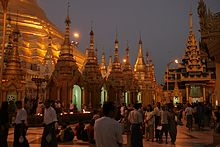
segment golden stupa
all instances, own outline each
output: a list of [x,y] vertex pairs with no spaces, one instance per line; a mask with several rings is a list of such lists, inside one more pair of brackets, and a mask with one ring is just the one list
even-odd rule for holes
[[[48,48],[51,55],[49,55],[54,59],[50,59],[56,62],[59,56],[61,45],[64,39],[64,33],[58,30],[58,28],[51,22],[47,19],[46,15],[42,9],[41,9],[37,3],[37,0],[9,0],[7,18],[6,40],[5,45],[6,47],[8,43],[9,35],[17,23],[21,35],[19,39],[19,43],[18,50],[21,62],[22,69],[25,71],[26,90],[25,91],[26,95],[31,96],[35,90],[36,86],[32,80],[33,77],[43,77],[44,73],[49,71],[45,69],[45,60],[48,56]],[[83,65],[85,58],[84,54],[74,47],[73,48],[73,55],[80,70]],[[2,44],[3,20],[2,6],[0,6],[0,44]],[[4,49],[5,54],[5,58],[7,58],[7,47]],[[59,21],[64,21],[63,19]],[[53,67],[49,69],[54,69]],[[7,62],[7,60],[4,61]]]

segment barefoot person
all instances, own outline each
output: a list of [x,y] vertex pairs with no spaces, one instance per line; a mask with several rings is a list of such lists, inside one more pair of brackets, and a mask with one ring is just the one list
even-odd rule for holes
[[56,112],[52,106],[51,108],[51,104],[49,99],[48,98],[45,102],[44,120],[44,127],[41,143],[41,147],[57,147],[57,142],[55,130],[55,123],[58,121],[57,118]]
[[22,107],[22,103],[21,101],[17,101],[16,103],[17,111],[15,122],[14,135],[14,140],[13,147],[29,147],[29,144],[26,138],[27,126],[27,113],[25,109],[23,108]]

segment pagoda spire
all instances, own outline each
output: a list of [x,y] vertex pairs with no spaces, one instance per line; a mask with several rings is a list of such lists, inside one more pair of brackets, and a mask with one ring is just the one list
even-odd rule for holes
[[112,65],[112,70],[119,70],[120,72],[121,68],[121,64],[119,59],[118,46],[119,48],[118,43],[118,32],[116,31],[115,47],[114,58],[113,67]]
[[49,77],[51,76],[55,66],[55,62],[52,50],[52,38],[50,34],[49,35],[48,39],[49,41],[49,45],[48,43],[47,51],[44,58],[44,64],[43,62],[45,69],[43,74],[45,77]]
[[101,71],[102,77],[105,77],[107,72],[106,66],[105,57],[104,49],[102,49],[102,56],[100,65],[100,69]]
[[102,67],[106,66],[105,57],[104,49],[102,49],[102,53],[101,62]]
[[118,33],[116,30],[116,35],[115,44],[115,48],[114,59],[114,63],[120,63],[119,58],[118,50],[119,46],[118,43],[119,45],[118,38]]
[[73,55],[73,51],[71,47],[70,40],[70,24],[71,22],[69,16],[69,9],[70,5],[68,0],[67,13],[67,15],[65,21],[66,27],[65,31],[65,35],[64,42],[61,48],[60,55],[60,56],[65,57],[63,56],[67,57],[71,57],[72,59]]
[[112,55],[110,55],[109,58],[108,66],[107,71],[107,75],[109,75],[111,73],[113,65],[112,60]]
[[152,54],[152,50],[150,50],[150,55],[149,59],[150,57],[149,61],[151,65],[153,61],[152,62],[153,59]]
[[68,0],[67,13],[67,15],[65,20],[66,28],[65,37],[64,44],[69,45],[70,45],[70,24],[71,22],[69,16],[69,10],[70,4]]
[[18,45],[19,41],[20,33],[17,22],[16,23],[15,27],[12,33],[12,37],[9,38],[9,42],[13,44],[9,44],[9,46],[7,47],[11,48],[11,51],[9,55],[8,56],[8,60],[4,73],[5,77],[3,78],[10,79],[16,79],[23,80],[23,73],[21,67],[20,59],[18,49]]
[[134,68],[135,71],[143,71],[144,73],[145,69],[145,64],[142,52],[142,42],[141,37],[140,35],[139,44],[138,55]]
[[194,31],[193,30],[193,21],[192,14],[193,16],[192,11],[192,5],[191,3],[190,13],[189,11],[190,21],[190,32]]
[[88,56],[88,60],[91,62],[95,62],[95,58],[94,47],[94,36],[93,27],[91,27],[90,36],[90,44]]
[[146,65],[150,64],[149,63],[149,54],[147,49],[146,54]]
[[[190,20],[189,24],[190,28],[188,37],[187,39],[185,53],[183,59],[184,63],[186,63],[187,69],[189,71],[203,71],[203,67],[201,63],[200,54],[201,52],[197,44],[196,37],[195,38],[195,33],[193,32],[193,28],[192,9],[191,7],[189,14]],[[189,68],[187,67],[190,66]],[[186,61],[188,62],[185,62]]]
[[128,42],[127,40],[126,54],[125,60],[124,63],[125,61],[124,70],[131,70],[130,60],[129,55],[129,47]]
[[4,62],[7,63],[8,59],[8,57],[12,49],[11,50],[12,46],[12,30],[11,19],[10,12],[7,18],[7,26],[6,30],[7,40],[7,47],[5,49]]

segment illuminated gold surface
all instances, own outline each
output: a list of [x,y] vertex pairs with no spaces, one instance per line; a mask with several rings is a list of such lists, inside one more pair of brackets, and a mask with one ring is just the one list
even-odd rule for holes
[[[47,37],[48,39],[49,34],[51,35],[52,39],[52,51],[56,60],[58,59],[60,46],[63,40],[63,35],[47,18],[44,12],[38,5],[36,0],[10,0],[9,5],[10,14],[12,27],[17,23],[21,32],[22,36],[20,40],[19,51],[21,58],[21,60],[23,60],[28,64],[42,63],[43,60],[46,53],[46,49],[49,43]],[[75,57],[77,60],[77,64],[81,67],[82,67],[84,60],[84,54],[77,50],[75,50],[74,53]],[[2,24],[2,17],[0,17],[0,24]],[[0,11],[2,11],[2,8],[0,8]]]

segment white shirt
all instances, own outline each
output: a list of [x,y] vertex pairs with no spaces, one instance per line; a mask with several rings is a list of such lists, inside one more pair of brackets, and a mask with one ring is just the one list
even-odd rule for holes
[[128,119],[131,124],[139,124],[143,122],[143,118],[141,113],[135,109],[136,110],[131,111],[129,114]]
[[23,120],[26,125],[27,125],[27,113],[25,109],[23,107],[21,110],[20,108],[17,112],[16,118],[15,121],[16,124],[22,124],[22,122]]
[[57,122],[58,120],[57,119],[56,110],[55,112],[54,108],[51,107],[47,108],[49,109],[45,108],[44,115],[44,123],[47,125],[53,122]]
[[121,145],[123,141],[122,134],[122,129],[120,123],[113,119],[109,117],[101,117],[95,121],[94,130],[94,135],[96,142],[96,146],[99,147],[118,147],[118,143],[121,143]]
[[161,116],[161,124],[168,124],[168,111],[164,110],[163,110],[160,112]]

